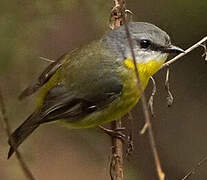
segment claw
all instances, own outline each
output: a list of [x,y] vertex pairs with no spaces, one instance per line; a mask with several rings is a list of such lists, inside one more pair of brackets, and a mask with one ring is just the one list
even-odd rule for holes
[[108,129],[102,126],[99,126],[100,129],[105,133],[113,137],[116,137],[124,141],[126,140],[126,136],[122,131],[126,130],[125,129],[125,127],[124,127],[117,129],[114,130]]

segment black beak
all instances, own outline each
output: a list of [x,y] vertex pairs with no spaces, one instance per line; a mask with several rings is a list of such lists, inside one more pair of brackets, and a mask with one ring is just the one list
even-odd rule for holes
[[186,52],[182,49],[176,46],[172,45],[170,45],[170,46],[163,49],[163,52],[170,53],[183,53]]

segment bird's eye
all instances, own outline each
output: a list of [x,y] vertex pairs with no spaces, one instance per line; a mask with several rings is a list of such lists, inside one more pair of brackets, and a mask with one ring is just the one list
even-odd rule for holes
[[144,49],[146,49],[150,47],[151,45],[151,41],[146,39],[142,39],[141,41],[140,39],[140,47]]

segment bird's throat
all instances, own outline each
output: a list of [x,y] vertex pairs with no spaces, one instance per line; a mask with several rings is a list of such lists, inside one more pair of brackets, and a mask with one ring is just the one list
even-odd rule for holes
[[[152,59],[146,62],[138,63],[136,63],[136,64],[140,78],[142,79],[143,78],[148,78],[155,74],[160,68],[165,61],[167,57],[162,58],[164,59]],[[124,63],[126,68],[133,70],[135,70],[135,68],[134,63],[132,59],[126,58],[128,59],[125,59]]]

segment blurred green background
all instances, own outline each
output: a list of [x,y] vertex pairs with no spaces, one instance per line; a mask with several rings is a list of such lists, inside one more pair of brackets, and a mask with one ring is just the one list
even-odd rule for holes
[[[21,90],[39,74],[49,64],[39,58],[40,56],[55,59],[67,51],[101,37],[108,28],[109,11],[112,5],[112,0],[105,1],[101,0],[86,1],[82,0],[38,0],[32,1],[20,0],[8,1],[2,0],[0,7],[0,85],[5,99],[8,116],[12,129],[16,128],[33,110],[32,97],[22,102],[17,101],[17,97]],[[160,71],[155,77],[157,84],[157,91],[154,104],[156,116],[152,120],[156,141],[162,164],[168,180],[181,179],[186,173],[188,169],[193,167],[201,159],[207,155],[207,81],[207,64],[202,57],[203,49],[199,48],[181,59],[171,66],[170,85],[175,101],[172,107],[168,108],[166,104],[166,93],[164,89],[165,70]],[[103,180],[109,179],[109,163],[111,148],[110,138],[96,129],[78,130],[71,130],[55,124],[41,126],[20,148],[25,160],[38,180],[54,180],[58,179],[65,180],[94,180],[98,179]],[[167,32],[171,37],[173,43],[185,49],[207,35],[207,26],[206,22],[207,12],[207,1],[183,0],[159,0],[155,1],[151,0],[140,1],[128,0],[126,5],[134,14],[133,21],[146,21],[155,24]],[[125,160],[125,180],[156,180],[157,178],[153,159],[147,135],[140,136],[138,132],[144,123],[140,102],[133,111],[134,118],[134,139],[135,149],[129,160]],[[6,135],[1,125],[0,130],[0,180],[23,180],[24,176],[15,157],[6,160],[8,148]],[[204,164],[190,179],[205,180],[207,175],[207,164]],[[147,97],[150,97],[151,85],[146,90]],[[129,122],[125,125],[130,127]]]

